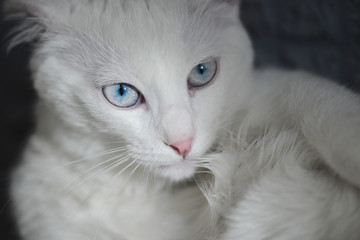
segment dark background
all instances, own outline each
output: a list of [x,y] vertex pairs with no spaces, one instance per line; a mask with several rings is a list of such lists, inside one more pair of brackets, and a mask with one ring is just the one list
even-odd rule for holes
[[[253,40],[256,57],[256,67],[273,66],[295,69],[302,69],[325,76],[356,91],[360,91],[360,0],[243,0],[241,17]],[[31,44],[18,47],[9,54],[5,54],[4,42],[6,34],[14,23],[9,21],[1,23],[0,30],[1,47],[0,52],[0,240],[12,240],[19,239],[11,217],[11,203],[8,196],[9,172],[16,163],[23,147],[35,124],[33,120],[33,107],[36,99],[36,95],[33,89],[28,68],[28,60],[32,49]]]

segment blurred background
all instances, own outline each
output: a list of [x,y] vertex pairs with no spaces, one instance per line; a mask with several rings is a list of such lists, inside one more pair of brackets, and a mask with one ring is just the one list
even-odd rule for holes
[[[303,69],[329,78],[346,86],[356,92],[360,91],[360,0],[242,0],[241,19],[246,27],[252,39],[256,55],[255,67],[274,66],[291,69]],[[35,124],[33,117],[34,104],[36,100],[36,94],[33,89],[28,66],[28,61],[32,48],[31,44],[18,47],[7,55],[4,46],[6,41],[5,37],[15,22],[1,21],[0,30],[1,47],[0,52],[0,240],[19,240],[11,213],[11,203],[8,196],[9,174],[17,162],[28,137],[30,136]],[[4,0],[0,0],[1,5]]]

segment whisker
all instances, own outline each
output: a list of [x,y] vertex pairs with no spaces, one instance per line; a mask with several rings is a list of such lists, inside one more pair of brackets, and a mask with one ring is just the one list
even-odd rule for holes
[[[135,168],[128,174],[128,176],[125,181],[120,188],[123,189],[121,188],[125,187],[128,182],[135,172],[139,167],[141,164],[141,162],[139,162]],[[132,165],[138,160],[136,158],[127,168],[131,166]],[[119,176],[121,174],[117,174],[113,177]],[[121,173],[123,172],[122,170]]]
[[155,175],[150,173],[153,171],[152,170],[154,166],[150,164],[150,170],[149,168],[146,180],[146,186],[149,186],[149,182],[151,181],[151,176]]
[[68,167],[76,164],[81,163],[85,161],[91,160],[102,156],[119,152],[126,150],[126,146],[122,146],[124,147],[119,147],[104,151],[101,152],[96,154],[81,158],[67,163],[56,167],[45,172],[42,174],[45,176],[49,174],[53,173],[59,170],[60,169]]
[[143,170],[143,174],[141,174],[141,177],[140,182],[143,187],[145,184],[145,172],[147,168],[149,163],[147,162],[144,167]]
[[[139,166],[141,163],[140,161],[137,166],[130,172],[121,186],[117,186],[111,189],[115,189],[117,190],[121,189],[126,185],[128,181]],[[103,216],[105,215],[108,210],[110,206],[109,202],[110,204],[111,197],[110,197],[112,193],[109,193],[108,191],[109,196],[108,194],[109,197],[104,196],[106,200],[105,201],[104,207],[102,211]],[[118,177],[127,169],[133,165],[137,160],[138,159],[135,159],[132,161],[118,173],[111,177],[111,180],[113,180]],[[121,162],[121,163],[116,166],[118,166],[122,164],[124,162]],[[115,181],[111,181],[112,183]]]
[[[79,187],[90,179],[91,179],[101,174],[114,169],[122,164],[126,161],[129,156],[127,155],[125,156],[124,156],[119,159],[116,159],[120,156],[115,156],[109,159],[94,166],[89,170],[86,171],[80,175],[71,180],[64,188],[64,190],[66,189],[73,183],[77,180],[83,178],[81,177],[85,177],[84,179],[72,187],[68,192],[69,193],[70,193]],[[111,163],[100,169],[91,174],[90,173],[94,170],[103,165],[110,162],[112,162]]]
[[112,177],[115,178],[119,176],[130,167],[138,160],[136,159],[135,159],[131,162],[129,163],[131,164],[129,164],[119,172]]

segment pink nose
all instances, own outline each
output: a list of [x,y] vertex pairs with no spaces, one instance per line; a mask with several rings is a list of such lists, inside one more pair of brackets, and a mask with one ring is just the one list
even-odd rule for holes
[[192,136],[191,138],[187,138],[189,139],[179,141],[172,144],[169,146],[171,147],[180,155],[184,157],[190,152],[193,139]]

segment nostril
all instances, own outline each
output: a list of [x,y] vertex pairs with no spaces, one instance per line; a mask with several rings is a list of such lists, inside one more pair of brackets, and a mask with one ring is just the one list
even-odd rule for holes
[[178,154],[182,156],[186,155],[188,151],[186,151],[182,150],[175,146],[171,145],[170,146],[171,148],[175,150]]
[[184,157],[190,152],[193,139],[192,137],[181,141],[178,141],[169,145],[171,147],[180,155]]

